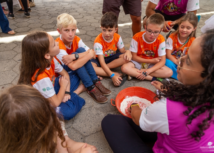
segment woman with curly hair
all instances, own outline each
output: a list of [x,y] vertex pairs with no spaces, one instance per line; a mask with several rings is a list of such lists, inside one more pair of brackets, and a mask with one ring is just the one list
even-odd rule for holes
[[57,153],[76,153],[98,153],[95,147],[84,143],[74,141],[69,138],[65,129],[63,122],[58,119],[54,108],[50,105],[49,101],[40,94],[38,90],[30,86],[24,85],[17,85],[12,87],[0,96],[0,152],[3,153]]
[[214,117],[214,40],[214,29],[207,32],[201,36],[195,39],[189,49],[188,54],[180,58],[177,71],[178,73],[177,78],[181,83],[172,81],[162,84],[160,82],[154,81],[152,83],[159,91],[157,95],[160,99],[141,111],[137,104],[132,104],[130,108],[132,119],[118,115],[109,115],[104,118],[102,122],[102,126],[105,136],[111,147],[114,153],[148,153],[152,152],[159,153],[191,153],[212,152],[214,147],[214,123],[213,125]]

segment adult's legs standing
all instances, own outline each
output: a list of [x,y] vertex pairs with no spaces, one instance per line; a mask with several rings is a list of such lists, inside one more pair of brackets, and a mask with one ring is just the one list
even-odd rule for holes
[[9,32],[13,32],[14,35],[16,33],[13,31],[11,31],[13,30],[9,28],[9,22],[3,11],[1,4],[0,5],[0,26],[1,28],[3,33],[7,33],[10,34]]
[[138,153],[151,153],[153,152],[151,147],[150,147],[145,143],[154,143],[157,139],[157,133],[155,132],[146,132],[144,131],[138,126],[129,118],[125,117],[121,115],[111,115],[109,114],[103,119],[102,124],[102,128],[106,138],[108,142],[114,153],[131,153],[129,152]]

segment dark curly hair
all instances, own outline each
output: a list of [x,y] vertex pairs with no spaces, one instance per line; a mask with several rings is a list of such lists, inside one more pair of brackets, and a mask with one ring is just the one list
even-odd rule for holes
[[[199,141],[204,134],[204,130],[208,129],[209,128],[212,121],[211,121],[214,115],[214,29],[207,31],[206,33],[202,35],[203,39],[200,45],[202,50],[201,55],[201,62],[204,69],[205,70],[201,73],[201,77],[205,79],[199,84],[195,85],[186,85],[173,81],[167,82],[160,88],[165,89],[167,89],[160,92],[159,91],[157,96],[159,97],[163,96],[175,101],[181,101],[186,106],[188,106],[188,110],[184,111],[184,115],[188,116],[187,125],[192,123],[192,121],[198,117],[198,116],[206,111],[209,113],[208,117],[203,120],[203,122],[199,123],[198,126],[199,130],[192,133],[191,134],[193,138],[197,141]],[[192,110],[196,108],[197,108],[194,112]]]

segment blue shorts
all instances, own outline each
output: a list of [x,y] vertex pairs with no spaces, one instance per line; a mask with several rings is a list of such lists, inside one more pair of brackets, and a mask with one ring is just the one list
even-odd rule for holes
[[[107,57],[104,58],[106,64],[107,64],[113,61],[114,60],[119,58],[119,57],[122,53],[118,50],[115,52],[117,53],[111,56]],[[98,59],[98,58],[94,59],[93,59],[90,61],[96,64],[97,64],[98,67],[101,67],[100,63]]]

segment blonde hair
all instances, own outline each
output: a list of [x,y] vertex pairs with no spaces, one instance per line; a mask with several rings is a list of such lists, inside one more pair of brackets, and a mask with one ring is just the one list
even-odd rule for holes
[[146,24],[148,27],[148,24],[156,24],[161,26],[161,28],[163,28],[165,20],[163,16],[163,15],[160,14],[160,13],[156,13],[152,15],[147,19]]
[[64,28],[68,27],[70,25],[77,26],[77,22],[74,18],[74,17],[69,14],[65,13],[61,14],[57,17],[57,28],[61,29]]

